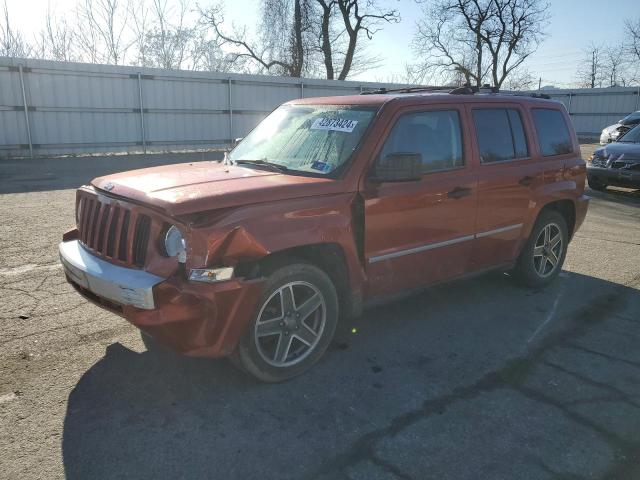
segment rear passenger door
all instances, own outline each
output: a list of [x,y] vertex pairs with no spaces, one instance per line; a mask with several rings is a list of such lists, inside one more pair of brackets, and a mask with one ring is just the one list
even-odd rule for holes
[[479,159],[478,176],[478,210],[475,239],[471,256],[471,264],[474,270],[480,270],[514,260],[517,256],[523,227],[532,198],[532,191],[543,180],[544,172],[540,162],[532,157],[532,139],[527,133],[532,131],[526,112],[517,104],[499,103],[470,105],[467,109],[473,124],[474,145]]
[[476,181],[465,136],[464,109],[449,105],[403,109],[395,114],[376,150],[375,162],[392,153],[419,153],[422,157],[422,176],[417,181],[377,183],[368,176],[362,190],[365,212],[365,255],[370,297],[389,294],[463,274],[467,269],[472,245],[476,210]]

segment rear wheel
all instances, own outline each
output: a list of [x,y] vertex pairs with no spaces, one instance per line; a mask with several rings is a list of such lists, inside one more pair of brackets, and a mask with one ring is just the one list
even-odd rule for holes
[[555,279],[560,272],[565,259],[568,243],[568,228],[565,218],[559,213],[552,210],[542,212],[536,222],[531,234],[520,255],[515,271],[518,278],[525,284],[532,287],[542,287]]
[[338,300],[334,285],[326,274],[315,266],[304,263],[293,263],[276,269],[269,275],[255,315],[250,325],[249,331],[239,345],[233,363],[263,382],[279,382],[301,374],[317,362],[327,348],[334,334],[338,318]]

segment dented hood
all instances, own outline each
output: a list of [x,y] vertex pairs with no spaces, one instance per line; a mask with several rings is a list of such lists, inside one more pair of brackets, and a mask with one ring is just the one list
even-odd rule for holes
[[106,192],[160,208],[170,215],[179,215],[250,204],[341,192],[339,182],[332,179],[292,175],[240,166],[228,166],[215,162],[195,162],[141,169],[96,178],[92,182],[93,186]]

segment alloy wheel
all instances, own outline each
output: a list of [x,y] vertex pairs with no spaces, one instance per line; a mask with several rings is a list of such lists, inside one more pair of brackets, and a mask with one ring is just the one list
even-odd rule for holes
[[276,367],[288,367],[301,362],[311,354],[321,338],[326,322],[326,303],[324,297],[317,287],[307,282],[297,281],[285,284],[271,294],[261,307],[254,329],[255,341],[259,354],[265,362]]
[[551,275],[558,266],[563,253],[564,244],[560,227],[555,223],[549,223],[541,230],[536,240],[533,253],[533,261],[535,270],[540,277],[545,278]]

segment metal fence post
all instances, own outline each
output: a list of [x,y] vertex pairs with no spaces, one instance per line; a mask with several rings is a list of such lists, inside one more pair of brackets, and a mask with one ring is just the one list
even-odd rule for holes
[[232,81],[230,77],[229,76],[228,83],[228,88],[229,104],[228,102],[229,110],[229,117],[230,139],[230,141],[232,145],[234,140],[233,131],[233,115],[232,92]]
[[571,115],[572,99],[572,92],[569,92],[568,112],[569,114],[570,115]]
[[145,124],[144,117],[144,106],[143,95],[142,80],[141,75],[139,72],[137,75],[138,86],[139,100],[140,113],[141,135],[142,139],[143,151],[145,154],[147,153],[146,140]]
[[304,99],[304,84],[302,81],[300,85],[301,89],[301,96],[300,98]]
[[19,64],[19,73],[23,103],[24,113],[27,132],[30,155],[31,158],[34,158],[33,151],[33,147],[31,131],[29,118],[28,113],[28,108],[26,96],[23,68],[23,66]]

